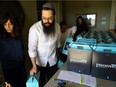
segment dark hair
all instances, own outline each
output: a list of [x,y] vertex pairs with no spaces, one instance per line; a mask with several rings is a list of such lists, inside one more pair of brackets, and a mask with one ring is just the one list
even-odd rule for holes
[[61,26],[67,25],[64,21],[61,21],[60,24],[61,29],[63,27]]
[[8,32],[5,30],[4,25],[8,20],[9,19],[14,26],[13,32],[15,35],[15,37],[18,37],[19,35],[19,24],[16,17],[14,13],[6,11],[6,12],[1,13],[0,18],[0,33],[1,37],[0,38],[3,37],[4,37],[8,36]]
[[82,16],[78,16],[76,20],[77,25],[78,27],[79,23],[78,21],[80,17],[82,21],[82,24],[85,24],[85,22]]

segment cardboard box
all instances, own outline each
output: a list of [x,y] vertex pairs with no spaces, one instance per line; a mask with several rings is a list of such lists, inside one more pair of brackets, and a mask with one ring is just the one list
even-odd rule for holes
[[76,49],[68,48],[68,55],[67,66],[67,70],[73,71],[79,73],[86,74],[90,75],[88,74],[91,74],[91,63],[92,55],[92,51],[84,50]]
[[91,75],[95,77],[106,79],[111,80],[116,80],[116,54],[108,53],[94,52],[93,52],[92,67],[92,71]]

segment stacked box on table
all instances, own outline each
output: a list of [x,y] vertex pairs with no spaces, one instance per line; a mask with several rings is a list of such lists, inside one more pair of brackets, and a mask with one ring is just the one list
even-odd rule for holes
[[92,70],[91,75],[95,77],[106,79],[111,80],[115,80],[116,82],[116,53],[112,52],[114,53],[108,52],[110,53],[106,52],[108,53],[104,52],[99,52],[95,51],[94,53],[93,51],[92,65]]
[[68,48],[68,55],[67,66],[67,70],[77,72],[77,73],[88,74],[88,76],[91,72],[91,66],[92,52],[91,50],[84,50],[80,49]]

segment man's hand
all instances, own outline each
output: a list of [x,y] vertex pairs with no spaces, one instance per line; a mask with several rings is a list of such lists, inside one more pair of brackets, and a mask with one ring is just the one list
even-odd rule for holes
[[30,70],[30,75],[33,76],[37,71],[37,67],[35,66],[31,68],[33,69]]
[[32,65],[32,69],[30,71],[30,75],[34,75],[37,71],[36,61],[36,57],[32,57],[31,59]]

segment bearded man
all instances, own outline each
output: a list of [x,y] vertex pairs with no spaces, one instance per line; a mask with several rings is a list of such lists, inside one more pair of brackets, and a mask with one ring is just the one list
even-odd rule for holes
[[42,7],[41,18],[42,19],[33,25],[31,27],[29,31],[28,48],[28,52],[32,63],[32,67],[30,71],[30,75],[34,75],[39,69],[40,73],[40,86],[38,87],[44,87],[44,86],[46,82],[46,80],[48,81],[55,73],[57,70],[57,63],[58,59],[57,61],[56,49],[59,48],[60,48],[60,38],[61,34],[60,30],[60,26],[55,20],[55,9],[52,3],[45,3]]

